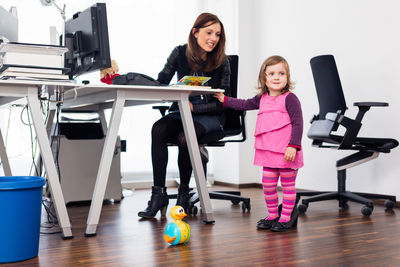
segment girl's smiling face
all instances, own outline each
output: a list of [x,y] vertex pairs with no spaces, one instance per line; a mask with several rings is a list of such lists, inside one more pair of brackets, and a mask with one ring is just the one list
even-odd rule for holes
[[281,90],[285,88],[287,84],[287,71],[283,62],[280,62],[280,63],[266,67],[265,73],[266,77],[266,81],[265,83],[269,91],[269,95],[272,96],[277,96],[281,94]]

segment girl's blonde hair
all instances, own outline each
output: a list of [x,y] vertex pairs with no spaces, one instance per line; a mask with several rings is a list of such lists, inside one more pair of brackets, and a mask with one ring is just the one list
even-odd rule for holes
[[287,83],[286,85],[281,91],[282,94],[287,92],[293,89],[294,87],[294,82],[291,81],[290,76],[290,71],[288,63],[284,58],[278,55],[274,55],[266,59],[261,66],[259,74],[258,83],[258,88],[257,88],[259,91],[258,95],[262,95],[267,92],[269,93],[269,89],[266,85],[266,76],[265,72],[267,67],[281,63],[283,63],[284,66],[286,71],[287,77]]

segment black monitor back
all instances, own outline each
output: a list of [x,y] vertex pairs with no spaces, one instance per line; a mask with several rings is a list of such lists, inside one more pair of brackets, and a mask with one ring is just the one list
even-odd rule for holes
[[312,71],[317,94],[319,105],[319,109],[318,120],[324,120],[327,113],[331,112],[336,113],[344,114],[347,108],[341,84],[339,76],[334,57],[331,55],[323,55],[312,58],[310,61]]
[[65,56],[65,67],[71,69],[70,76],[77,76],[89,72],[110,67],[111,65],[107,18],[106,5],[105,3],[98,3],[76,14],[65,23],[65,34],[66,38],[65,43],[69,50]]

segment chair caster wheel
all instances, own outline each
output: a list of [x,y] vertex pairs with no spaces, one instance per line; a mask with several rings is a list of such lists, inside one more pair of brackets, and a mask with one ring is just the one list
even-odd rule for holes
[[193,206],[192,213],[192,215],[195,215],[193,216],[197,215],[198,211],[198,210],[197,206]]
[[237,205],[241,202],[236,200],[235,200],[231,200],[231,202],[233,205]]
[[345,210],[349,208],[349,204],[346,202],[340,207],[344,210]]
[[198,211],[197,205],[196,207],[194,204],[190,204],[188,208],[188,215],[197,215]]
[[246,208],[249,213],[251,209],[250,201],[243,201],[242,206],[242,211],[243,213],[246,212]]
[[303,204],[299,204],[301,205],[298,205],[298,211],[301,213],[305,213],[307,211],[308,205]]
[[362,207],[361,211],[364,216],[370,216],[373,210],[373,207],[363,206],[365,207]]
[[394,208],[395,204],[396,203],[390,200],[385,200],[384,205],[384,206],[387,207],[385,208],[390,210]]

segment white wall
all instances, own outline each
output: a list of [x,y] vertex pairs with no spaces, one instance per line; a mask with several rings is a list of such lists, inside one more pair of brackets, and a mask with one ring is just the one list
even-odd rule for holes
[[[395,0],[389,0],[378,2],[370,0],[325,0],[284,0],[280,1],[262,0],[231,1],[227,0],[188,1],[182,0],[133,1],[107,1],[111,54],[119,63],[121,72],[135,71],[157,76],[173,46],[185,42],[194,18],[201,12],[208,11],[216,13],[224,23],[227,34],[227,53],[240,55],[239,94],[241,98],[254,96],[258,70],[263,60],[272,54],[280,54],[289,61],[293,78],[297,83],[295,92],[302,102],[305,125],[303,144],[306,166],[300,170],[297,184],[298,188],[336,190],[336,178],[335,161],[349,153],[340,151],[313,148],[306,136],[311,116],[319,111],[309,63],[311,57],[323,54],[331,54],[335,56],[349,110],[346,114],[353,119],[357,111],[351,104],[356,101],[385,101],[391,103],[389,108],[374,108],[366,114],[361,134],[368,136],[400,138],[400,127],[396,127],[399,111],[399,80],[395,77],[400,73],[399,56],[400,39],[397,35],[400,18],[397,14],[400,4]],[[210,163],[216,180],[239,184],[260,182],[261,168],[253,165],[253,133],[257,111],[247,112],[247,129],[248,141],[242,144],[229,144],[223,149],[215,149]],[[150,153],[150,127],[159,115],[148,108],[139,110],[126,110],[123,117],[124,123],[120,130],[121,137],[128,139],[128,152],[123,160],[123,172],[138,168],[142,171],[151,172]],[[398,176],[400,167],[397,163],[400,153],[398,148],[389,154],[383,154],[377,159],[348,171],[348,186],[350,190],[390,193],[400,196]],[[17,0],[2,0],[1,4],[6,8],[15,5],[21,18],[20,30],[21,42],[40,42],[48,37],[48,25],[60,25],[61,19],[54,8],[41,6],[39,1]],[[87,0],[75,1],[56,1],[60,4],[67,3],[67,18],[96,2]],[[12,120],[15,125],[11,135],[17,142],[29,137],[29,129]],[[28,151],[25,163],[15,168],[21,171],[30,168]],[[20,149],[11,153],[17,155],[29,147],[29,141],[25,144],[18,143]],[[7,121],[6,110],[1,110],[2,116],[1,125],[3,132]],[[138,143],[148,144],[137,154]],[[96,73],[87,77],[97,82],[98,77]],[[170,165],[174,168],[175,156],[171,155]],[[137,132],[132,125],[141,125]],[[138,138],[131,137],[139,133],[144,133]],[[20,137],[22,129],[25,133],[24,138]]]
[[[227,33],[227,53],[236,53],[237,49],[235,24],[238,22],[234,16],[237,1],[226,0],[212,1],[190,0],[159,0],[101,1],[91,0],[69,1],[56,0],[57,4],[62,7],[66,3],[66,15],[67,19],[77,12],[82,11],[97,2],[107,2],[108,23],[111,57],[118,62],[121,74],[129,72],[140,72],[155,77],[162,68],[169,54],[176,45],[186,43],[190,30],[196,17],[202,12],[212,12],[217,14],[224,23]],[[119,135],[127,141],[127,152],[121,155],[121,168],[123,175],[129,178],[134,177],[151,179],[152,175],[150,149],[151,138],[150,134],[152,125],[156,120],[160,118],[160,114],[149,106],[124,108]],[[17,7],[19,22],[19,41],[30,43],[49,43],[49,26],[57,26],[59,32],[62,32],[62,18],[56,9],[51,6],[46,7],[41,5],[39,0],[35,1],[27,0],[2,0],[0,4],[8,10],[12,5]],[[14,175],[23,175],[28,173],[31,164],[30,139],[30,129],[19,122],[19,113],[20,107],[12,111],[8,142],[8,152],[12,157],[10,164]],[[168,166],[168,175],[177,175],[177,148],[170,148],[170,160]],[[2,131],[6,134],[9,109],[1,109],[0,114],[1,118],[0,123]],[[99,71],[78,78],[78,83],[82,80],[89,80],[93,83],[99,83]]]
[[[258,32],[261,30],[258,24],[258,20],[254,13],[258,8],[256,1],[237,1],[237,11],[235,15],[237,22],[236,32],[238,45],[237,53],[239,57],[238,97],[243,98],[253,97],[256,93],[257,80],[259,66],[257,53],[260,49],[260,45]],[[256,183],[260,181],[261,169],[253,165],[254,151],[254,130],[257,111],[248,111],[246,117],[247,141],[243,143],[227,143],[224,149],[215,149],[211,164],[214,164],[214,178],[216,181],[233,184]]]
[[[278,1],[261,0],[248,2],[254,5],[252,12],[244,11],[243,16],[254,23],[248,27],[258,28],[253,36],[243,36],[242,27],[240,33],[246,40],[240,39],[241,44],[239,52],[241,59],[246,55],[252,58],[247,61],[257,62],[257,70],[263,60],[272,54],[279,54],[285,57],[290,64],[293,80],[297,82],[295,93],[301,100],[305,125],[303,143],[305,166],[299,172],[297,183],[298,188],[322,190],[336,190],[336,176],[335,161],[351,153],[311,147],[311,142],[306,136],[312,115],[318,113],[318,105],[309,63],[311,57],[323,54],[333,54],[336,60],[348,108],[346,115],[354,119],[357,110],[352,103],[358,101],[376,101],[389,102],[389,108],[372,108],[364,118],[360,135],[374,137],[388,137],[400,140],[400,127],[396,127],[400,110],[400,80],[396,78],[400,70],[400,58],[399,54],[400,40],[398,32],[400,2],[393,0],[389,1],[355,0],[351,1],[341,0],[330,1],[308,0],[290,0]],[[381,154],[378,159],[348,170],[348,190],[385,193],[389,193],[400,197],[400,182],[398,178],[400,167],[398,161],[400,151],[398,147],[389,154]],[[240,81],[240,96],[247,97],[253,90],[251,81],[247,87]],[[247,172],[253,173],[257,167],[250,166],[248,160],[241,158],[240,163]],[[240,79],[248,81],[256,78],[256,74],[251,77],[243,67],[240,71]],[[260,181],[260,177],[246,177],[241,183]],[[254,121],[255,113],[248,113],[248,121]],[[245,146],[252,147],[253,141],[249,140]],[[256,50],[253,43],[257,42]],[[249,128],[248,134],[253,135]]]

